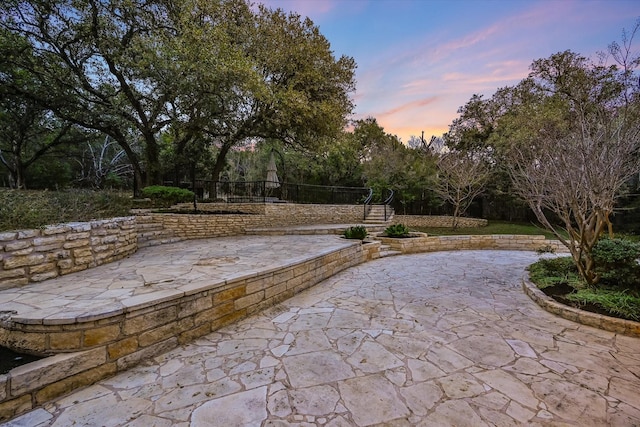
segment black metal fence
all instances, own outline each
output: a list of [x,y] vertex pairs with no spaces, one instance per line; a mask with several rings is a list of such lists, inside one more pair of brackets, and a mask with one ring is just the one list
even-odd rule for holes
[[310,203],[323,204],[362,204],[369,193],[369,189],[362,187],[346,187],[280,183],[276,186],[273,182],[265,181],[237,182],[226,182],[200,181],[201,189],[201,198],[207,200],[231,203],[259,202],[263,203],[272,202]]

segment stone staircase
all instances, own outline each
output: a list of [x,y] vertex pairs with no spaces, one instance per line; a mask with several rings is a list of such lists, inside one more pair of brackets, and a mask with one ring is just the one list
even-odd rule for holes
[[381,244],[379,248],[380,258],[392,256],[400,255],[403,253],[400,251],[392,249],[390,245]]
[[364,221],[365,224],[379,224],[390,223],[392,220],[394,215],[394,211],[392,207],[387,205],[386,207],[387,217],[385,221],[385,205],[371,205],[370,209]]

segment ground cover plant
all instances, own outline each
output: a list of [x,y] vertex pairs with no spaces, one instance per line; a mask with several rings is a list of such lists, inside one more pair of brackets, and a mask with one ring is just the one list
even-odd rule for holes
[[640,265],[637,260],[640,253],[640,243],[635,242],[628,239],[610,239],[606,238],[600,240],[595,246],[593,252],[595,263],[595,271],[599,278],[597,285],[589,284],[581,277],[576,266],[571,257],[543,259],[529,267],[530,280],[546,294],[560,302],[578,308],[611,316],[640,322]]
[[76,189],[68,191],[55,191],[15,190],[0,189],[0,231],[38,228],[59,223],[110,218],[130,215],[131,205],[131,199],[125,194],[118,192],[82,190]]

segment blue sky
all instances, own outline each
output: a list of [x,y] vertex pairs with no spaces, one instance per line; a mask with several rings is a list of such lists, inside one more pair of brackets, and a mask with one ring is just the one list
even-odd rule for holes
[[[405,143],[411,135],[419,136],[423,130],[426,138],[446,132],[458,109],[475,93],[490,97],[497,88],[516,84],[527,75],[532,61],[569,49],[596,60],[598,51],[605,51],[612,41],[620,42],[623,29],[631,30],[640,15],[640,0],[610,0],[602,1],[578,0],[256,0],[272,8],[279,8],[311,18],[330,43],[336,56],[345,55],[353,57],[358,65],[354,98],[356,105],[354,118],[375,117],[388,133],[397,134]],[[640,33],[634,43],[635,50],[640,51]]]

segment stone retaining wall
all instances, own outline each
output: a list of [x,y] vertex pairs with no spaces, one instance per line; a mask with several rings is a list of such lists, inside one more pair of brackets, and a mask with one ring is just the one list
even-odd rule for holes
[[365,245],[354,242],[352,245],[278,268],[199,288],[190,292],[145,302],[108,317],[96,315],[97,319],[81,323],[59,324],[19,324],[3,325],[0,329],[0,344],[15,348],[28,348],[32,351],[63,353],[13,369],[7,375],[0,375],[0,420],[7,419],[40,405],[76,388],[94,383],[103,378],[127,369],[148,358],[167,351],[289,298],[345,269],[378,256],[379,242]]
[[79,271],[126,257],[137,251],[137,234],[135,217],[124,217],[105,220],[77,223],[72,223],[50,226],[40,229],[5,232],[0,233],[0,289],[4,289],[41,281],[62,275]]
[[377,236],[376,239],[380,240],[383,244],[388,245],[394,250],[404,253],[412,253],[455,250],[492,249],[515,250],[543,250],[557,252],[568,252],[567,248],[556,240],[547,240],[543,235],[499,235],[445,236],[431,236],[423,235],[422,237],[406,238],[392,238]]
[[265,215],[270,219],[267,225],[280,226],[314,224],[348,224],[361,223],[364,219],[364,209],[362,205],[330,205],[308,204],[266,204]]
[[264,215],[241,215],[235,214],[213,215],[160,214],[153,213],[145,215],[150,223],[160,226],[162,230],[167,231],[172,236],[178,238],[178,240],[223,237],[237,235],[244,235],[247,228],[254,226],[254,224],[263,224],[267,221]]
[[[358,223],[363,221],[364,209],[362,205],[335,205],[313,204],[273,203],[258,204],[244,203],[198,203],[198,209],[203,211],[238,212],[267,216],[267,218],[250,217],[249,221],[256,221],[248,227],[280,226],[316,224],[343,224]],[[192,210],[194,205],[185,203],[176,205],[176,209]]]
[[[394,223],[400,223],[408,226],[409,227],[431,227],[448,228],[452,227],[453,216],[431,216],[409,215],[396,215],[392,218]],[[469,228],[476,227],[483,227],[487,225],[488,221],[484,219],[460,217],[458,220],[459,227]]]

